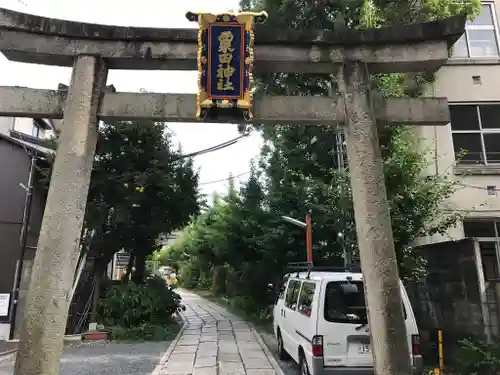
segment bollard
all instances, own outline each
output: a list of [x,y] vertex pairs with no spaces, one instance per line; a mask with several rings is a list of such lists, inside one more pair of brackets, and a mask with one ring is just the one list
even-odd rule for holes
[[429,375],[444,375],[444,361],[443,340],[443,333],[441,329],[438,329],[437,333],[438,339],[438,351],[439,367],[434,369],[429,372]]

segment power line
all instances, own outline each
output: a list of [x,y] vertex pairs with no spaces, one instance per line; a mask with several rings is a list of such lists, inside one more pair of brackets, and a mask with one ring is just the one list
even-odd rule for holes
[[174,160],[175,161],[191,157],[193,157],[220,150],[235,144],[243,138],[249,136],[249,133],[245,133],[245,134],[230,140],[214,146],[187,154],[183,155],[182,155]]
[[463,187],[475,189],[479,190],[490,191],[500,191],[500,189],[495,188],[489,189],[487,187],[471,185],[466,184],[458,182],[456,182],[456,184]]
[[198,186],[212,184],[227,181],[237,178],[250,173],[250,171],[248,171],[237,175],[222,179],[210,181],[199,183]]

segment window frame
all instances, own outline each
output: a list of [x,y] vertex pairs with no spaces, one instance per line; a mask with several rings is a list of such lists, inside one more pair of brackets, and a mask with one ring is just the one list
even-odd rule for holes
[[[495,58],[500,57],[500,36],[498,28],[498,23],[495,4],[493,1],[481,1],[481,6],[488,6],[490,9],[492,17],[492,25],[475,25],[466,23],[464,35],[465,43],[467,50],[467,56],[458,56],[456,57],[452,55],[450,58],[455,59],[482,59]],[[495,38],[497,49],[497,56],[471,56],[471,49],[469,37],[468,30],[493,30]]]
[[[449,108],[453,107],[464,106],[475,106],[478,123],[479,128],[474,130],[453,130],[453,125],[450,119],[450,126],[452,134],[452,138],[454,145],[455,164],[463,166],[477,165],[492,166],[500,166],[500,162],[488,162],[484,137],[485,134],[500,134],[500,122],[498,128],[488,128],[484,129],[482,126],[482,121],[480,111],[480,107],[484,107],[489,105],[493,105],[500,106],[500,102],[453,102],[449,104]],[[480,134],[481,156],[481,160],[475,163],[461,163],[456,157],[457,152],[455,150],[455,141],[453,138],[454,134]]]
[[[496,274],[500,276],[500,218],[490,217],[469,217],[462,220],[462,225],[464,232],[464,238],[475,238],[479,244],[484,243],[493,243],[495,247]],[[488,223],[492,225],[494,229],[494,237],[478,237],[470,236],[466,235],[465,230],[465,222],[484,222]],[[498,281],[498,278],[492,278],[487,275],[487,271],[485,265],[484,258],[491,256],[489,255],[483,254],[480,249],[480,255],[485,281]]]
[[[316,291],[317,283],[313,281],[308,280],[303,282],[302,283],[298,298],[297,307],[297,311],[302,315],[306,317],[310,318],[312,314],[312,307],[314,303],[314,297],[316,293]],[[304,310],[300,308],[303,295],[304,288],[306,284],[312,285],[313,286],[312,291],[311,306],[310,304],[309,314],[307,314]]]

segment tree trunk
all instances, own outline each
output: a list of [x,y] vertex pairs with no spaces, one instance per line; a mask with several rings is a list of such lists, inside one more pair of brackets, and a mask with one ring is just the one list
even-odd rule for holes
[[218,295],[225,294],[226,290],[225,286],[226,282],[226,274],[224,266],[220,265],[214,265],[212,268],[212,286],[211,291],[213,295]]
[[129,282],[131,273],[132,273],[132,269],[134,264],[135,257],[133,253],[129,255],[130,256],[126,271],[125,275],[123,275],[121,280],[124,282]]
[[134,283],[141,284],[144,282],[146,267],[146,255],[142,254],[140,254],[135,256],[135,270],[132,274],[132,280]]

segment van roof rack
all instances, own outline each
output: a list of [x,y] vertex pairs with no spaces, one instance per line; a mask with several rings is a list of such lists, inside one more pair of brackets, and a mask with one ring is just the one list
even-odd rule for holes
[[359,264],[350,264],[345,267],[337,266],[315,266],[310,262],[292,262],[287,264],[287,270],[291,272],[297,272],[296,277],[298,277],[300,272],[308,272],[306,278],[309,278],[312,271],[321,272],[347,272],[360,273],[361,269]]

